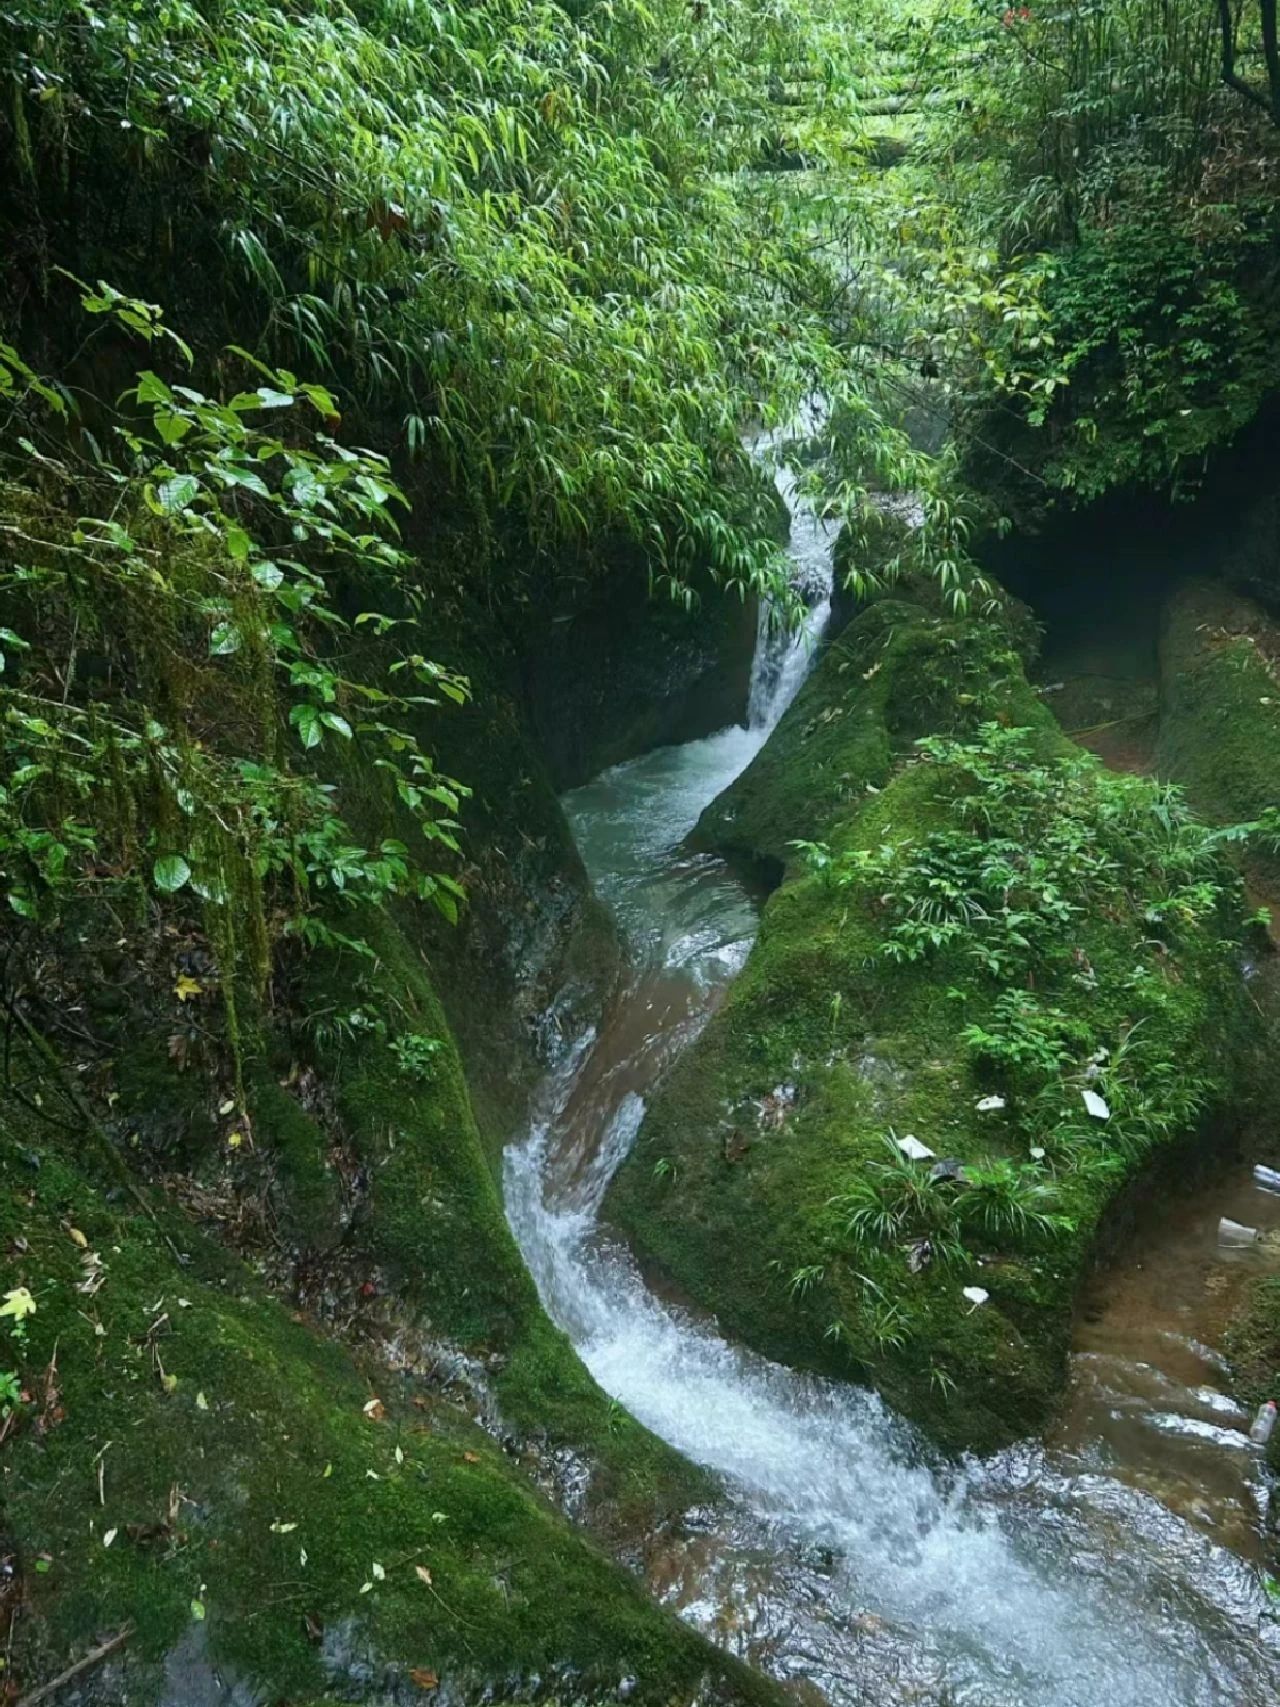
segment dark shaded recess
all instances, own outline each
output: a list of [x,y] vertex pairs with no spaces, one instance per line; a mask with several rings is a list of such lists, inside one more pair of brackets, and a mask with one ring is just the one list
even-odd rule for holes
[[1174,584],[1188,575],[1212,576],[1280,612],[1280,397],[1263,409],[1253,424],[1213,457],[1194,493],[1179,500],[1166,494],[1123,488],[1083,510],[1050,512],[1037,528],[986,541],[980,553],[983,569],[1030,606],[1045,630],[1043,676],[1051,676],[1056,660],[1093,654],[1100,663],[1128,673],[1156,676],[1159,613]]
[[705,574],[695,580],[697,603],[692,611],[650,590],[645,563],[636,548],[620,544],[610,573],[587,584],[573,603],[534,619],[525,637],[523,674],[526,700],[554,784],[559,791],[583,783],[603,769],[653,748],[697,738],[741,720],[745,716],[756,633],[756,601],[719,588]]

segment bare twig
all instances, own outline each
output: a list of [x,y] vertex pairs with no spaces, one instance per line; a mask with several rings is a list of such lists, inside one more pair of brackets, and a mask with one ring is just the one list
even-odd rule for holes
[[83,1657],[66,1668],[47,1683],[21,1697],[15,1707],[34,1707],[47,1700],[67,1683],[99,1663],[123,1645],[133,1633],[135,1626],[131,1621],[125,1625],[112,1637],[87,1652]]

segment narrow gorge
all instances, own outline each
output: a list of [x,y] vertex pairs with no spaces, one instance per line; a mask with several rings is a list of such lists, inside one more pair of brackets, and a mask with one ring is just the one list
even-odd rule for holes
[[733,0],[12,0],[0,34],[0,1454],[0,1702],[7,1707],[609,1707],[1270,1707],[1280,1699],[1280,724],[1280,85],[1274,0],[1119,0],[1108,8]]

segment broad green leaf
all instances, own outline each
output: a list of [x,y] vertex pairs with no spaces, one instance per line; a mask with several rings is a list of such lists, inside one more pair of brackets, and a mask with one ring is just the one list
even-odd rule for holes
[[157,889],[164,893],[174,893],[186,885],[191,876],[191,869],[188,863],[181,855],[169,854],[156,859],[153,866],[153,880]]
[[161,513],[172,515],[184,510],[188,507],[200,491],[200,483],[192,474],[180,474],[167,479],[159,485],[158,494]]

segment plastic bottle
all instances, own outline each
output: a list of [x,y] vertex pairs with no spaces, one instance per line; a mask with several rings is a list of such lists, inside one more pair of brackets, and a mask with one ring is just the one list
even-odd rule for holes
[[1277,1419],[1277,1405],[1275,1400],[1268,1400],[1260,1406],[1250,1430],[1250,1440],[1261,1446],[1266,1446],[1275,1428]]

